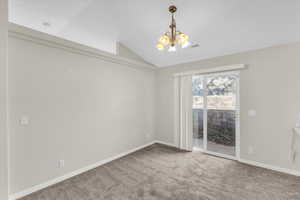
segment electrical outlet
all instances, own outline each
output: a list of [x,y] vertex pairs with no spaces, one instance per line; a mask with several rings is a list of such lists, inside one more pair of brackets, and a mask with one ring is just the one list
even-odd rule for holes
[[28,125],[30,121],[29,117],[25,115],[23,116],[21,116],[20,120],[20,124],[24,126]]
[[146,137],[147,139],[151,139],[151,135],[148,133],[147,132]]
[[251,146],[249,146],[248,149],[248,154],[251,155],[254,153],[254,148]]
[[252,109],[250,110],[248,110],[248,116],[251,117],[255,117],[257,114],[256,110]]
[[59,160],[58,165],[59,168],[64,168],[65,164],[65,161],[63,160]]

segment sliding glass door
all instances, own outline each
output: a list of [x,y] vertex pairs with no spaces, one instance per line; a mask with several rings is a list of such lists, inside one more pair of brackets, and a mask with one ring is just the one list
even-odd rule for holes
[[214,74],[198,76],[193,76],[193,125],[194,149],[199,151],[199,149],[212,154],[232,158],[236,158],[239,153],[239,145],[238,141],[239,137],[239,117],[238,101],[239,75],[238,73],[232,72],[233,73]]

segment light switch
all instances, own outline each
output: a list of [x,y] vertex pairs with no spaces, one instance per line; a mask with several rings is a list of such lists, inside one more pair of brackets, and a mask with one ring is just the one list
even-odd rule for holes
[[255,117],[257,115],[256,110],[250,109],[252,110],[248,110],[248,116],[251,117]]
[[59,168],[64,168],[65,164],[65,161],[63,160],[59,160],[58,165]]
[[28,116],[22,116],[20,120],[20,124],[25,126],[29,124],[30,121]]

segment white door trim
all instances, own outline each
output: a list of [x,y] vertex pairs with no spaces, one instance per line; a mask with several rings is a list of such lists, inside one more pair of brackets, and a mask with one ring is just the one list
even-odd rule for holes
[[237,160],[240,160],[240,137],[241,139],[240,132],[240,72],[238,72],[240,71],[236,72],[238,76],[237,77],[236,95],[236,135],[235,140],[236,146],[235,148],[236,152],[236,156]]
[[203,149],[206,153],[207,151],[207,128],[208,130],[207,125],[207,88],[206,90],[207,86],[207,76],[203,76],[203,87],[204,91],[203,98]]
[[8,106],[7,102],[8,98],[8,82],[7,80],[8,76],[7,67],[7,39],[8,29],[7,25],[8,21],[8,0],[2,0],[0,3],[0,200],[8,199],[9,182],[8,177],[9,172],[8,171]]

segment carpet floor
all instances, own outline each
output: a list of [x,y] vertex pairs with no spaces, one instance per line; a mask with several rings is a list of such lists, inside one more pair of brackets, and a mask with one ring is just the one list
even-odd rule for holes
[[40,191],[23,198],[21,200],[132,200],[300,200],[300,178],[264,169],[243,164],[233,161],[207,155],[200,152],[182,152],[166,146],[156,144],[114,161]]

